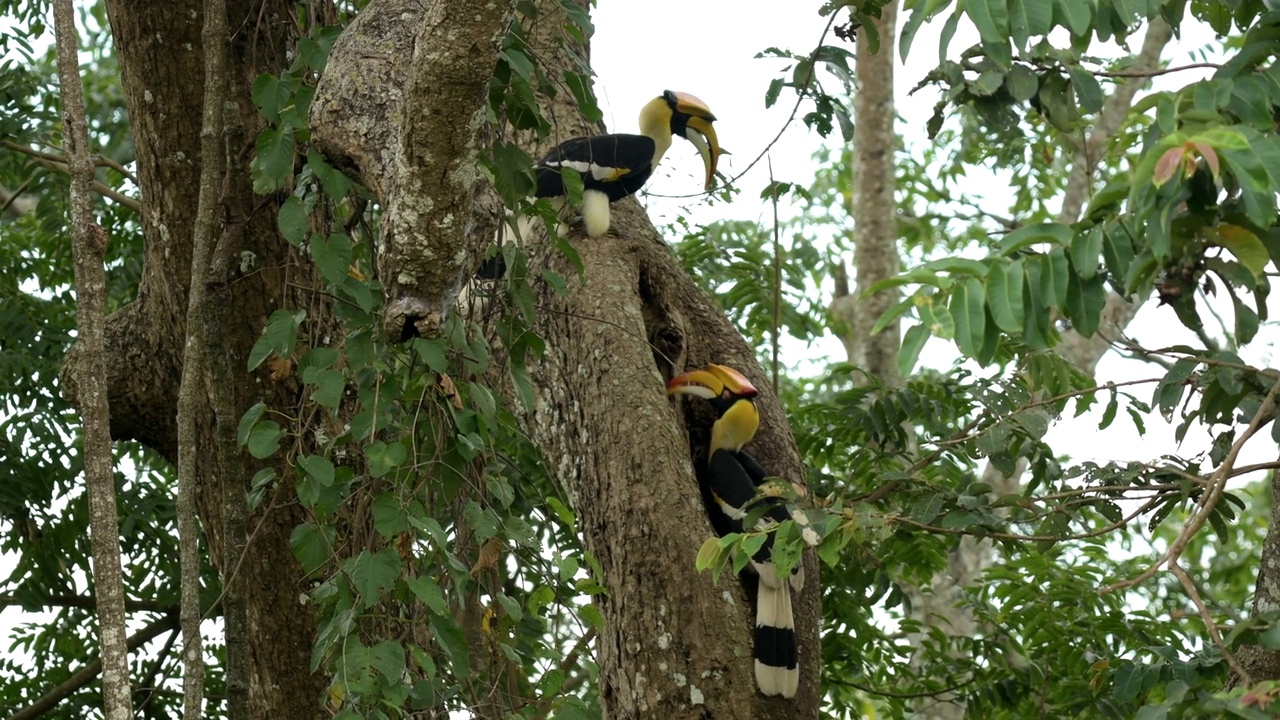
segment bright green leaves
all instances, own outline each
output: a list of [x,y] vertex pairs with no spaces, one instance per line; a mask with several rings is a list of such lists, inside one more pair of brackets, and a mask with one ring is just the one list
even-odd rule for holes
[[1019,228],[1002,239],[998,254],[981,261],[963,258],[948,258],[932,261],[872,288],[871,292],[917,282],[923,287],[884,314],[876,324],[877,330],[905,312],[914,311],[922,323],[909,329],[903,343],[902,369],[909,370],[928,335],[954,340],[961,352],[985,365],[996,358],[1001,333],[1033,350],[1048,349],[1058,341],[1054,319],[1065,319],[1080,333],[1090,337],[1096,330],[1107,293],[1103,277],[1098,271],[1104,233],[1097,227],[1074,233],[1069,227],[1055,223],[1044,223]]
[[955,321],[955,340],[962,353],[970,357],[978,357],[981,353],[986,325],[985,302],[985,293],[981,280],[971,277],[955,283],[952,290],[949,308]]
[[1021,334],[1024,317],[1024,278],[1023,263],[1021,259],[1010,260],[1002,259],[994,263],[987,277],[986,295],[993,320],[1001,330],[1012,335]]

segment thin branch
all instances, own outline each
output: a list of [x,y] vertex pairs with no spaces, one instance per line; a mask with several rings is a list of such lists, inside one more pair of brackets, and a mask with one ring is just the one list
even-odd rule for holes
[[[32,179],[29,178],[11,193],[8,193],[0,187],[0,216],[5,213],[18,202],[20,196],[32,184]],[[17,213],[20,217],[23,213],[20,206]]]
[[1243,667],[1223,639],[1219,627],[1211,616],[1192,579],[1175,559],[1168,564],[1171,572],[1178,578],[1189,597],[1195,606],[1213,641],[1233,670],[1241,680],[1244,686],[1251,686],[1254,682],[1252,677]]
[[[95,599],[87,596],[66,595],[59,595],[33,599],[41,608],[56,607],[93,609],[95,605]],[[176,606],[155,601],[125,599],[125,608],[127,612],[168,612],[176,610]],[[0,594],[0,607],[25,607],[30,605],[30,599],[24,599],[12,594]]]
[[156,696],[158,677],[165,661],[170,655],[180,633],[180,628],[174,628],[169,634],[160,650],[151,661],[149,669],[145,674],[136,691],[144,695],[138,705],[138,711],[144,713],[149,716],[153,714],[153,710],[150,706],[151,702]]
[[1277,396],[1280,392],[1280,380],[1277,380],[1255,413],[1244,433],[1233,444],[1223,462],[1210,478],[1208,492],[1203,494],[1193,514],[1165,553],[1147,569],[1134,578],[1111,584],[1100,589],[1099,593],[1104,594],[1134,586],[1154,576],[1162,566],[1175,564],[1192,538],[1197,534],[1215,508],[1224,493],[1226,482],[1230,477],[1236,460],[1243,447],[1258,431],[1264,423],[1273,419],[1273,411]]
[[[65,156],[36,150],[12,141],[4,141],[4,147],[29,156],[43,166],[56,172],[68,173],[67,160]],[[91,184],[92,190],[98,194],[108,198],[141,214],[142,208],[140,201],[132,197],[122,193],[94,179]],[[109,161],[100,155],[94,166],[107,167],[123,171],[123,167],[113,161]],[[131,180],[133,175],[127,175]]]
[[1101,528],[1087,532],[1067,535],[1027,535],[985,530],[980,532],[976,532],[961,528],[945,528],[931,525],[903,516],[888,518],[901,524],[912,526],[936,534],[967,536],[1026,542],[1039,542],[1044,541],[1053,542],[1072,541],[1102,536],[1127,525],[1139,516],[1153,508],[1159,500],[1160,496],[1154,496],[1128,515]]
[[1104,71],[1092,71],[1093,75],[1101,77],[1124,78],[1148,78],[1195,69],[1221,69],[1221,64],[1206,62],[1198,62],[1185,65],[1159,69]]
[[[102,662],[100,658],[95,658],[66,680],[26,707],[10,716],[8,720],[33,720],[53,709],[57,704],[93,681],[102,672]],[[172,614],[168,614],[157,619],[127,639],[126,646],[129,651],[135,651],[146,643],[166,632],[175,630],[178,626],[178,618]]]
[[[64,153],[53,153],[42,151],[11,141],[3,141],[3,146],[11,150],[36,158],[59,164],[66,165],[66,157]],[[134,184],[138,183],[137,178],[121,164],[107,156],[99,154],[93,156],[94,167],[105,167],[116,171]]]
[[933,698],[956,691],[975,682],[973,678],[962,681],[949,687],[934,691],[914,693],[904,693],[878,689],[852,681],[824,675],[823,680],[825,682],[854,688],[875,696],[899,699],[914,699]]
[[[809,97],[804,90],[815,80],[816,63],[811,62],[806,76],[802,84],[802,88],[798,89],[796,101],[787,119],[777,133],[755,157],[746,168],[726,182],[726,186],[735,183],[753,169],[760,161],[766,157],[794,121],[803,102]],[[835,21],[839,14],[833,12],[814,49],[814,55],[821,48]],[[644,193],[648,196],[679,199],[684,198],[695,198],[709,193],[705,192],[680,195],[672,195],[653,193]]]

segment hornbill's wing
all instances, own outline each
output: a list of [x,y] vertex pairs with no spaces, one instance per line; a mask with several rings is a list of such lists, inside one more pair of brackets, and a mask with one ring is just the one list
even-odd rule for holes
[[656,145],[652,139],[643,135],[625,134],[610,134],[588,137],[573,138],[555,147],[535,165],[537,184],[536,197],[556,197],[564,195],[565,191],[560,173],[561,167],[571,167],[583,177],[584,189],[604,192],[612,202],[637,192],[652,173],[652,163]]

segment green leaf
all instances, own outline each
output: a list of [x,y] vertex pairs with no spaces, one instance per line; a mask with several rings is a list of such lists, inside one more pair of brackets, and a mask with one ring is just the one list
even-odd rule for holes
[[281,207],[277,218],[278,228],[285,239],[297,248],[305,238],[309,226],[308,219],[308,213],[301,199],[295,196],[290,196]]
[[697,554],[695,561],[695,567],[697,571],[702,572],[717,565],[722,555],[722,550],[718,537],[708,537],[701,546]]
[[932,3],[925,0],[918,0],[914,5],[912,12],[907,21],[900,30],[899,47],[900,60],[905,63],[910,46],[917,32],[930,13]]
[[441,589],[434,579],[426,575],[422,575],[406,580],[406,584],[414,595],[430,609],[435,615],[448,615],[448,608],[445,598]]
[[306,316],[305,310],[294,313],[280,309],[272,313],[262,335],[251,349],[248,358],[247,370],[253,371],[273,352],[282,357],[291,357],[297,340],[297,329]]
[[275,123],[279,121],[280,110],[289,103],[294,91],[292,85],[282,81],[276,75],[264,74],[259,76],[254,80],[251,91],[251,96],[255,105],[268,121]]
[[568,165],[564,165],[560,169],[561,180],[565,190],[565,196],[573,207],[581,208],[583,202],[582,198],[585,187],[583,179],[577,171]]
[[1070,264],[1062,247],[1054,247],[1047,255],[1043,255],[1038,258],[1042,266],[1040,291],[1042,303],[1047,307],[1065,308],[1068,292],[1068,285],[1070,274]]
[[1008,11],[1006,0],[967,0],[964,7],[971,20],[978,30],[983,42],[992,44],[1007,43],[1009,38]]
[[977,358],[983,345],[986,324],[985,313],[984,291],[981,281],[976,278],[969,278],[953,287],[951,301],[949,307],[952,315],[955,319],[955,341],[962,353],[971,358]]
[[1243,227],[1224,223],[1214,228],[1210,234],[1211,240],[1230,251],[1241,263],[1252,272],[1255,278],[1261,277],[1270,261],[1270,257],[1266,247],[1256,235]]
[[400,465],[407,457],[406,447],[398,441],[389,443],[381,441],[375,441],[365,446],[365,453],[370,475],[377,477],[381,477]]
[[986,297],[993,319],[1000,329],[1014,336],[1022,335],[1024,316],[1023,291],[1024,282],[1023,261],[1019,259],[1012,261],[995,261],[987,277]]
[[1039,81],[1035,73],[1026,66],[1020,63],[1014,65],[1010,70],[1006,80],[1006,84],[1013,99],[1019,102],[1025,102],[1036,96],[1039,88]]
[[993,94],[1002,87],[1005,81],[1005,73],[999,68],[992,67],[985,70],[973,81],[968,84],[969,90],[975,95],[981,97],[986,97]]
[[378,603],[383,593],[394,585],[400,573],[402,563],[398,552],[391,548],[385,548],[375,553],[365,550],[358,555],[343,562],[343,569],[349,576],[354,590],[359,595],[360,607],[371,607]]
[[765,107],[770,108],[775,104],[785,83],[784,78],[775,78],[770,83],[765,95]]
[[1237,296],[1235,292],[1228,291],[1232,301],[1235,316],[1234,329],[1235,341],[1237,345],[1249,344],[1256,335],[1260,325],[1260,320],[1258,315],[1254,310],[1243,303]]
[[966,258],[952,257],[946,257],[924,263],[911,272],[949,273],[955,275],[964,275],[976,277],[984,277],[988,271],[987,263]]
[[963,15],[962,8],[957,7],[955,11],[949,16],[940,33],[938,60],[940,65],[949,62],[947,57],[949,45],[958,27],[959,21]]
[[429,369],[437,373],[442,373],[448,370],[449,364],[446,351],[447,345],[445,338],[434,338],[429,340],[424,338],[415,338],[413,342],[413,348],[423,360]]
[[1068,29],[1072,35],[1079,37],[1087,35],[1091,28],[1093,3],[1080,0],[1055,0],[1054,11],[1055,19],[1058,24]]
[[409,529],[408,513],[401,502],[393,493],[385,492],[378,495],[371,504],[371,511],[374,521],[374,526],[377,531],[384,539],[389,540]]
[[266,411],[266,405],[262,402],[258,402],[247,410],[243,415],[239,422],[237,432],[237,438],[239,446],[244,446],[248,441],[250,432]]
[[955,335],[955,321],[947,306],[936,302],[937,296],[930,296],[922,297],[922,302],[917,303],[917,313],[924,324],[928,327],[931,334],[943,339],[953,339]]
[[298,459],[298,465],[308,475],[325,487],[332,486],[335,476],[335,469],[333,465],[327,458],[317,455],[305,455]]
[[277,451],[280,441],[284,437],[284,432],[280,425],[272,420],[267,420],[254,425],[248,436],[247,443],[247,449],[252,456],[259,459],[263,459],[272,455]]
[[337,233],[325,237],[319,234],[312,235],[309,247],[313,260],[323,276],[331,285],[341,285],[348,275],[353,256],[350,238],[343,234]]
[[595,96],[591,90],[591,79],[580,73],[572,71],[565,71],[562,78],[577,102],[579,112],[588,123],[597,123],[602,119],[603,115],[596,102]]
[[1071,228],[1060,223],[1039,223],[1018,228],[1010,233],[1001,241],[999,253],[1003,255],[1010,255],[1027,248],[1038,243],[1050,243],[1065,247],[1070,244],[1073,236]]
[[1071,321],[1074,329],[1083,337],[1092,337],[1099,325],[1101,314],[1106,302],[1106,285],[1099,275],[1085,281],[1072,274],[1069,281],[1068,296],[1064,312]]
[[314,373],[314,377],[316,389],[311,395],[311,399],[318,404],[331,410],[336,410],[342,398],[346,385],[346,375],[344,371],[333,369],[324,369]]
[[917,324],[908,329],[904,335],[897,359],[898,367],[901,376],[910,377],[923,347],[931,335],[928,327],[922,324]]
[[282,188],[288,180],[292,178],[296,143],[292,131],[284,131],[268,128],[259,135],[255,147],[255,155],[252,165],[254,181],[254,191],[260,194],[268,194]]
[[1070,246],[1071,254],[1071,263],[1076,275],[1083,280],[1088,280],[1096,277],[1103,246],[1103,227],[1096,226],[1084,232],[1076,234],[1072,239]]
[[400,643],[388,640],[371,647],[369,653],[370,665],[387,680],[394,684],[401,682],[405,667],[405,649]]
[[450,659],[450,665],[455,676],[461,679],[466,679],[470,675],[469,658],[469,651],[464,632],[450,614],[440,613],[432,616],[430,620],[433,638]]
[[328,562],[333,549],[337,530],[332,526],[319,527],[305,523],[296,527],[291,534],[290,542],[294,555],[299,561],[305,573],[309,575],[321,568]]
[[1101,86],[1094,75],[1078,65],[1070,65],[1068,69],[1079,105],[1084,110],[1089,113],[1096,113],[1101,110],[1103,102],[1103,94]]

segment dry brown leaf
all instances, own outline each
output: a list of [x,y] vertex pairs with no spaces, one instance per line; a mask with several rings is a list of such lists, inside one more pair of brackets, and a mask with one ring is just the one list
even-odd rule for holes
[[463,410],[462,402],[456,386],[450,376],[442,373],[438,377],[438,384],[443,394],[450,400],[452,405],[458,410]]
[[292,361],[273,353],[266,359],[266,365],[269,371],[270,379],[277,382],[289,377],[292,373],[294,365]]
[[496,538],[490,538],[481,548],[474,564],[470,571],[470,576],[475,577],[480,573],[491,569],[495,567],[502,554],[502,543]]

